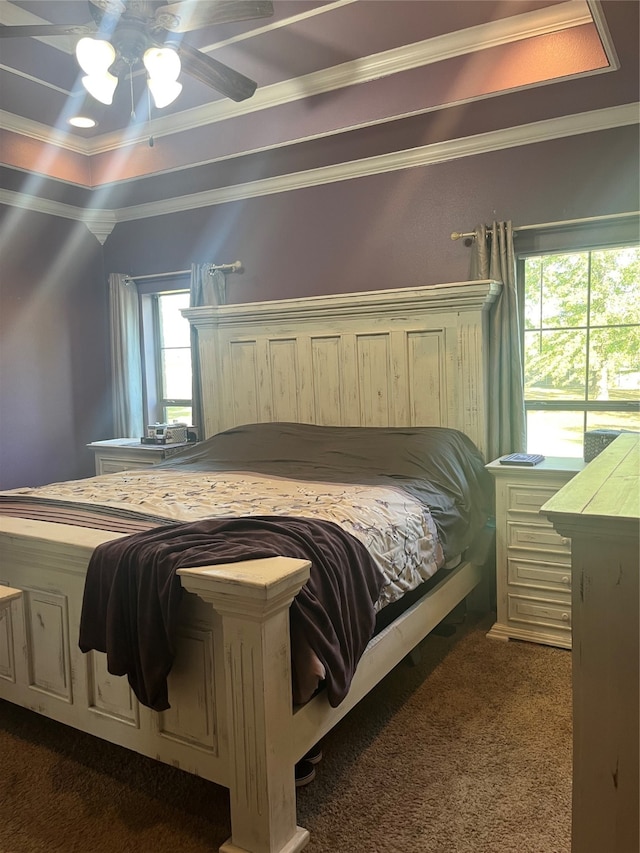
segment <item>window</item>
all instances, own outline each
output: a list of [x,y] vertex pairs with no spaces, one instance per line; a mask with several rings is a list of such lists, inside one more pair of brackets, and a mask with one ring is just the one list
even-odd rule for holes
[[175,421],[192,424],[192,377],[190,335],[190,323],[181,315],[181,310],[189,307],[189,290],[181,290],[141,293],[144,382],[146,419],[148,423],[169,423]]
[[179,292],[156,295],[157,313],[159,373],[159,399],[163,415],[163,422],[179,421],[191,424],[192,384],[190,337],[190,323],[181,315],[181,309],[189,307],[189,292]]
[[525,407],[527,420],[527,451],[556,456],[583,456],[583,432],[595,429],[625,429],[640,431],[640,246],[619,246],[526,257],[523,262],[524,294],[523,314]]

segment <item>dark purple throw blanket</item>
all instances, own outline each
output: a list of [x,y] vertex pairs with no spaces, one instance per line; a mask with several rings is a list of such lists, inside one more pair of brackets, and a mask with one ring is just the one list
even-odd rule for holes
[[183,591],[176,569],[280,556],[310,560],[310,578],[295,598],[290,609],[291,628],[304,635],[326,670],[326,686],[329,703],[335,708],[347,694],[356,666],[373,633],[375,620],[374,606],[384,579],[365,547],[333,522],[290,517],[256,516],[239,518],[219,518],[152,529],[97,546],[88,565],[81,616],[79,645],[83,652],[94,650],[106,653],[109,673],[126,676],[139,701],[157,711],[169,709],[167,679],[175,654],[174,638]]

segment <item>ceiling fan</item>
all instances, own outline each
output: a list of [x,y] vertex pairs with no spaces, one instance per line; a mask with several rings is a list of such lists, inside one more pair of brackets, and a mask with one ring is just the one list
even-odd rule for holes
[[[114,80],[111,97],[119,79],[136,64],[143,62],[151,74],[147,59],[168,48],[168,52],[178,56],[177,72],[172,72],[174,87],[179,72],[180,67],[189,75],[235,101],[242,101],[252,96],[257,88],[257,83],[192,46],[182,40],[183,33],[212,25],[273,16],[273,3],[269,0],[179,0],[169,3],[159,0],[88,0],[92,21],[75,25],[41,24],[32,25],[0,26],[0,38],[35,37],[66,35],[97,36],[103,45],[107,42],[103,74]],[[84,69],[80,50],[78,51],[79,62]]]

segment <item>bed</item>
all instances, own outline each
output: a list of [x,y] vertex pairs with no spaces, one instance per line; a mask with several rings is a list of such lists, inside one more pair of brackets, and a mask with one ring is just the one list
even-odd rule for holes
[[[314,564],[302,556],[269,555],[240,561],[180,567],[175,573],[181,589],[175,647],[166,683],[168,701],[155,710],[140,701],[129,680],[109,673],[104,652],[80,650],[78,642],[90,563],[95,556],[129,538],[154,532],[147,507],[132,508],[133,490],[130,478],[117,517],[91,527],[82,513],[95,506],[84,497],[57,496],[79,514],[59,522],[26,507],[0,515],[0,584],[23,591],[2,610],[0,625],[0,697],[226,786],[230,792],[232,836],[220,849],[224,853],[293,853],[305,847],[310,835],[296,823],[294,764],[482,581],[482,568],[472,548],[486,508],[471,500],[468,517],[447,543],[435,505],[436,528],[448,547],[426,559],[425,593],[363,644],[344,690],[333,696],[318,671],[319,689],[305,687],[304,701],[292,701],[292,667],[297,666],[291,606],[308,583]],[[337,442],[348,435],[352,450],[363,447],[361,429],[379,439],[389,434],[445,435],[482,452],[486,444],[486,333],[488,312],[500,289],[494,282],[486,281],[194,309],[185,312],[198,334],[198,356],[207,441],[146,472],[126,472],[145,491],[138,478],[209,474],[217,484],[243,496],[239,468],[261,484],[288,481],[320,484],[325,506],[333,505],[336,489],[383,489],[419,501],[415,470],[375,471],[369,479],[327,462]],[[269,437],[280,442],[284,435],[297,469],[267,469],[274,456]],[[202,522],[202,515],[173,517],[165,507],[155,521],[173,532]],[[313,474],[298,467],[309,458],[297,449],[311,436],[315,447],[326,441]],[[247,433],[264,458],[246,461]],[[312,517],[296,503],[295,516]],[[321,499],[313,491],[305,506]],[[243,465],[236,457],[242,439]]]

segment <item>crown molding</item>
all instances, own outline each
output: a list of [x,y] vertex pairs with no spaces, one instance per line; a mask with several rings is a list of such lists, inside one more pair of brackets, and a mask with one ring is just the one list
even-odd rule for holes
[[117,223],[165,215],[242,200],[423,166],[436,164],[505,149],[524,146],[551,140],[637,124],[640,116],[638,102],[528,124],[423,146],[417,148],[255,181],[151,203],[112,210],[85,209],[10,191],[0,189],[0,203],[84,222],[102,245]]
[[87,209],[83,217],[83,221],[87,228],[98,240],[102,246],[117,223],[117,219],[115,213],[111,211],[102,211],[94,209]]
[[0,130],[8,131],[44,144],[51,145],[77,154],[90,155],[89,141],[72,135],[68,130],[56,128],[10,113],[4,110],[0,110]]
[[639,123],[638,103],[634,103],[532,123],[427,145],[412,149],[250,182],[156,202],[118,209],[114,212],[119,223],[284,192],[444,162],[515,147]]
[[114,211],[86,208],[86,209],[0,188],[0,204],[44,214],[73,220],[84,223],[89,231],[97,238],[102,246],[117,223],[117,218]]

